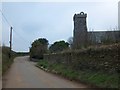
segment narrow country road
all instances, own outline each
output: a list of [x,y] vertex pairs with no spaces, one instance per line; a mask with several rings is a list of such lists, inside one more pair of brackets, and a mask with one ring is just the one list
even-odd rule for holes
[[29,57],[27,56],[22,56],[24,57],[19,57],[15,58],[14,62],[11,67],[5,75],[4,74],[3,81],[3,88],[88,88],[85,85],[76,83],[68,80],[65,80],[65,79],[53,74],[49,73],[46,72],[36,67],[35,68],[35,63],[30,61],[29,62]]

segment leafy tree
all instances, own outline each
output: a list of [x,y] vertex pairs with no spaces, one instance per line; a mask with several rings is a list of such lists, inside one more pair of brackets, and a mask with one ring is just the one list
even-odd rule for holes
[[47,52],[48,42],[48,40],[44,38],[40,38],[36,40],[32,43],[32,47],[30,49],[30,56],[31,58],[42,59],[43,58],[43,54]]
[[49,50],[51,51],[49,52],[59,52],[65,50],[69,48],[69,43],[64,41],[58,41],[56,42],[50,46]]

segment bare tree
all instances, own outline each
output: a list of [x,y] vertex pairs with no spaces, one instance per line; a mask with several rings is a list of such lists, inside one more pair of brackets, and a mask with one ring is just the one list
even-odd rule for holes
[[73,42],[73,37],[69,37],[68,40],[67,40],[70,46],[70,48],[72,48]]

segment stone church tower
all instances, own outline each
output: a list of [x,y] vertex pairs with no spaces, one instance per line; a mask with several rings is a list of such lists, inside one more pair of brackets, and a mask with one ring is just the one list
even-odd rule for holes
[[73,42],[73,49],[79,49],[83,47],[86,47],[87,45],[87,29],[86,20],[87,14],[86,14],[83,12],[79,13],[81,14],[75,14],[73,18],[74,22],[74,29]]

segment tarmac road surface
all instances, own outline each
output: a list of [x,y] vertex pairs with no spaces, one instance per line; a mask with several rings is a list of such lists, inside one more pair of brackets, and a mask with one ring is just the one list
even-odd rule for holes
[[11,67],[5,75],[4,74],[3,81],[3,88],[87,88],[87,86],[79,83],[73,82],[58,76],[44,71],[36,67],[34,62],[29,61],[29,56],[21,56],[23,57],[18,57],[14,59],[14,62]]

